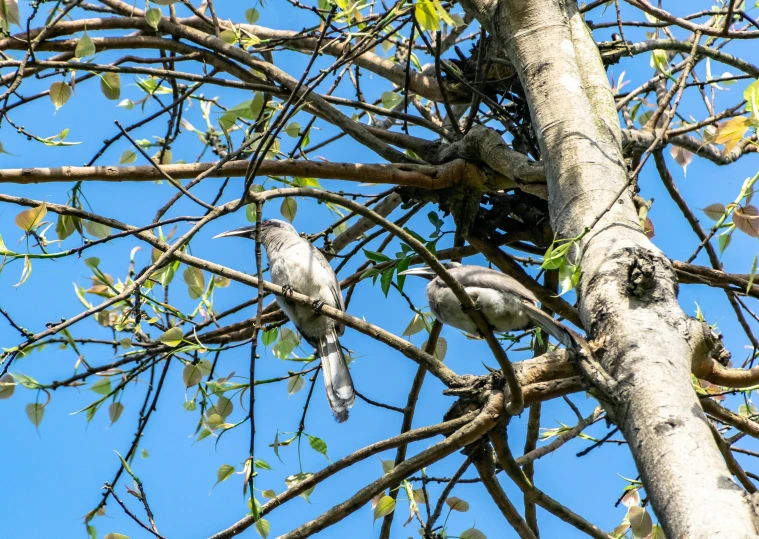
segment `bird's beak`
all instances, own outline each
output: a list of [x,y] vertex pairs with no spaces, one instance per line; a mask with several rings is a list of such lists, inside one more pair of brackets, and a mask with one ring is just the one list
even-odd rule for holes
[[255,233],[255,225],[253,226],[248,226],[224,232],[213,237],[213,239],[228,237],[249,237]]
[[414,276],[419,276],[427,278],[431,278],[436,276],[436,273],[430,267],[425,265],[409,269],[398,273],[398,275],[407,276],[409,275]]

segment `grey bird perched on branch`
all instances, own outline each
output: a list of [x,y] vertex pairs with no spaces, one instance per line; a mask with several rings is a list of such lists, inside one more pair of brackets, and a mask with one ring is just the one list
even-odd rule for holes
[[[577,343],[569,330],[537,307],[538,300],[530,291],[513,278],[500,272],[484,267],[472,265],[464,265],[454,262],[441,263],[456,281],[461,284],[490,325],[498,332],[507,332],[524,329],[535,326],[553,336],[569,349],[576,349]],[[416,275],[430,280],[426,290],[429,306],[435,317],[443,323],[457,328],[474,335],[478,332],[475,323],[464,311],[461,304],[452,291],[436,273],[428,265],[399,272],[399,275]]]
[[[329,404],[338,422],[344,422],[348,417],[348,409],[354,405],[355,391],[350,373],[338,339],[344,333],[344,327],[334,320],[319,313],[322,304],[344,311],[345,307],[337,277],[325,257],[308,241],[300,236],[293,226],[281,220],[272,219],[261,222],[261,241],[267,253],[272,283],[283,287],[283,295],[276,298],[277,303],[308,343],[316,349],[321,360],[324,381]],[[237,236],[255,240],[256,226],[248,226],[217,235],[216,238]],[[299,304],[287,299],[287,292],[291,290],[317,299],[313,307]]]

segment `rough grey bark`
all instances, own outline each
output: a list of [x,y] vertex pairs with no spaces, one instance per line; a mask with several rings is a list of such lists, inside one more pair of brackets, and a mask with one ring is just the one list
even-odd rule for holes
[[612,94],[597,48],[574,3],[560,0],[461,0],[466,10],[477,17],[507,54],[517,70],[528,101],[547,176],[551,222],[559,238],[572,238],[603,216],[582,243],[582,275],[578,290],[582,319],[590,337],[599,345],[599,360],[618,383],[614,396],[619,404],[611,412],[628,442],[654,509],[669,538],[738,539],[758,537],[755,526],[752,500],[733,480],[709,430],[709,426],[691,385],[690,370],[693,355],[703,353],[700,330],[678,305],[675,273],[666,257],[643,234],[629,190],[615,200],[628,181],[620,143],[622,137]]

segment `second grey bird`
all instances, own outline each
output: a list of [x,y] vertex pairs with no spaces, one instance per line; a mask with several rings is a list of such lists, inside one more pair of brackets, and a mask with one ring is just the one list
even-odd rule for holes
[[[537,307],[538,301],[534,294],[513,278],[500,272],[484,267],[472,265],[463,265],[453,262],[441,263],[456,281],[460,283],[489,324],[498,332],[506,332],[525,329],[535,326],[553,336],[568,348],[575,349],[577,344],[569,330]],[[474,335],[478,333],[475,323],[463,310],[460,302],[449,287],[445,283],[431,268],[424,266],[400,272],[399,275],[416,275],[430,280],[426,290],[429,307],[435,317],[443,323],[457,328]]]
[[[345,307],[337,277],[323,254],[307,240],[301,237],[293,226],[281,220],[272,219],[261,222],[261,240],[267,254],[271,279],[274,284],[314,298],[331,307],[344,311]],[[344,327],[334,320],[315,311],[312,307],[296,303],[288,299],[286,295],[276,297],[277,303],[308,343],[316,349],[321,360],[324,381],[329,404],[338,422],[344,422],[348,417],[348,409],[354,405],[355,392],[349,369],[338,339],[344,333]],[[255,240],[256,226],[248,226],[217,235],[216,238],[237,236]]]

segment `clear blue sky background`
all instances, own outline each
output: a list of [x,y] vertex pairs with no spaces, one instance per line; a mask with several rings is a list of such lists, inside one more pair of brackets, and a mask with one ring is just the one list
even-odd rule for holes
[[[3,538],[53,539],[85,536],[81,517],[97,504],[103,482],[111,480],[119,462],[114,451],[126,452],[136,428],[138,408],[146,387],[144,383],[130,386],[123,400],[126,409],[120,420],[112,426],[104,409],[88,425],[83,414],[70,415],[98,397],[86,387],[54,391],[38,433],[25,415],[24,405],[35,401],[36,393],[19,387],[12,399],[0,402],[1,454],[4,487],[0,491]],[[249,434],[245,427],[227,433],[216,446],[212,437],[197,443],[192,438],[198,415],[183,411],[185,396],[180,363],[174,362],[163,395],[140,444],[151,456],[134,460],[133,470],[142,478],[161,533],[170,538],[204,538],[230,525],[248,512],[242,493],[242,476],[237,475],[212,489],[221,464],[241,465],[247,454]],[[70,127],[69,139],[83,144],[65,148],[47,148],[20,135],[4,122],[0,140],[10,155],[0,155],[0,168],[74,166],[88,161],[103,141],[117,132],[113,119],[128,125],[143,117],[138,107],[128,112],[102,96],[95,80],[79,85],[70,101],[57,114],[47,97],[12,112],[12,119],[43,138]],[[573,456],[588,444],[577,440],[537,463],[536,485],[603,529],[613,529],[624,517],[624,508],[613,508],[628,478],[638,475],[625,446],[607,445],[583,458]],[[91,273],[81,259],[68,258],[51,262],[34,261],[32,278],[16,289],[22,263],[8,264],[0,274],[0,304],[22,325],[37,333],[49,323],[82,311],[71,282],[87,287]],[[308,391],[288,397],[284,383],[257,387],[257,456],[268,461],[275,470],[261,472],[255,486],[282,492],[286,475],[299,471],[296,447],[281,448],[281,463],[269,446],[277,432],[295,432]],[[324,439],[333,461],[363,446],[398,433],[401,421],[396,413],[357,402],[346,425],[333,422],[319,379],[306,422],[306,432]],[[398,406],[404,405],[416,365],[398,353],[348,329],[343,342],[359,356],[351,366],[356,386],[366,396]],[[383,473],[376,456],[318,486],[309,503],[300,497],[269,515],[273,538],[319,515]],[[99,184],[87,183],[85,193],[93,211],[136,225],[147,224],[172,191],[170,186],[149,183]],[[727,169],[696,159],[687,174],[669,159],[676,182],[694,209],[734,199],[744,179],[756,172],[757,158],[752,156]],[[640,177],[643,197],[656,199],[650,215],[656,227],[655,243],[673,259],[685,260],[695,248],[696,238],[662,188],[652,162]],[[239,240],[209,241],[216,233],[247,224],[243,212],[211,223],[191,243],[193,255],[249,272],[254,272],[253,244]],[[737,364],[750,352],[723,293],[701,286],[683,286],[679,296],[685,311],[694,313],[698,301],[709,322],[717,323]],[[453,493],[471,503],[470,512],[452,514],[448,527],[453,536],[474,525],[491,538],[516,538],[480,485],[459,485]],[[357,287],[349,311],[399,335],[413,316],[394,290],[386,301],[378,288],[366,281]],[[52,346],[17,361],[11,369],[47,382],[71,375],[76,354]],[[446,363],[458,373],[485,373],[484,363],[494,364],[483,343],[469,341],[452,328],[443,329],[449,345]],[[100,257],[103,271],[123,280],[135,240],[128,237],[94,249],[87,255]],[[441,395],[442,385],[431,378],[424,386],[414,426],[437,423],[453,399]],[[368,505],[322,534],[322,538],[375,537],[379,531]],[[296,30],[312,22],[280,1],[268,2],[259,24]],[[758,241],[738,232],[724,257],[728,271],[748,272]],[[3,185],[2,192],[65,204],[70,184]],[[150,537],[110,502],[107,517],[94,519],[99,535],[118,531],[134,538]],[[318,154],[333,161],[375,162],[379,158],[347,138]],[[327,208],[301,200],[294,226],[305,232],[319,231],[331,220]],[[9,249],[27,249],[13,220],[20,208],[0,206],[0,233]],[[572,412],[561,399],[544,404],[543,428],[576,422]],[[216,291],[215,306],[220,312],[250,297],[255,291],[238,284]],[[247,373],[249,347],[224,352],[217,373]],[[645,57],[612,67],[615,78],[625,69],[632,88],[652,75]],[[301,365],[277,360],[268,349],[258,363],[258,378],[280,376]],[[581,538],[580,532],[539,510],[543,537]],[[174,159],[196,160],[200,145],[191,133],[172,146]],[[216,1],[221,16],[239,21],[254,2]],[[242,92],[207,87],[202,91],[231,107],[251,97]],[[113,351],[106,346],[84,346],[86,360],[96,365],[113,361]],[[417,537],[415,524],[401,528],[407,516],[406,504],[399,502],[393,537]],[[111,334],[91,320],[72,329],[74,336],[109,338]],[[194,307],[179,276],[172,287],[171,303],[188,310]],[[308,57],[279,52],[277,64],[298,75]],[[302,451],[304,471],[319,471],[328,461],[305,445]],[[510,430],[514,452],[521,454],[526,416],[513,420]],[[389,88],[387,84],[364,70],[362,88],[372,97]],[[740,102],[743,83],[718,94],[717,109]],[[428,470],[431,475],[449,477],[464,457],[457,455]],[[405,288],[419,307],[425,305],[423,280],[409,280]],[[130,144],[120,140],[97,163],[114,165]],[[0,346],[18,345],[20,335],[0,320]],[[683,110],[699,119],[706,115],[696,94],[686,97]],[[731,44],[726,50],[759,62],[754,44]],[[122,76],[122,98],[140,99],[143,95],[128,76]],[[192,192],[210,201],[221,180],[208,180]],[[165,123],[155,122],[133,134],[139,139],[165,133]],[[424,213],[414,220],[414,228],[426,236],[433,230]],[[22,85],[24,96],[47,87],[55,78]],[[176,206],[171,215],[199,214],[198,207],[186,202]],[[579,393],[571,398],[586,414],[596,402]],[[139,502],[125,493],[123,477],[116,490],[140,516]],[[185,117],[197,127],[203,125],[197,105]],[[320,123],[312,142],[335,133]],[[323,181],[325,188],[357,190],[354,185]],[[503,483],[511,499],[521,505],[521,496],[511,484]],[[145,245],[137,256],[138,268],[150,261]],[[239,194],[241,179],[232,179],[228,196]],[[266,208],[266,217],[278,216],[277,202]],[[337,94],[353,96],[347,80]],[[61,248],[77,246],[79,239],[71,236]],[[417,452],[433,442],[414,443],[410,451]],[[602,436],[606,428],[597,424],[589,433]],[[250,308],[227,322],[253,316]],[[231,420],[243,418],[238,400]],[[643,39],[642,32],[628,31],[628,39]],[[101,54],[96,61],[114,60],[114,54]],[[712,70],[717,75],[726,69],[713,63]],[[381,455],[381,459],[394,459],[394,450]],[[156,103],[148,103],[145,113],[156,111]],[[426,338],[421,333],[412,339],[418,345]],[[527,359],[527,353],[516,353],[511,359]],[[588,19],[602,20],[598,9]],[[292,139],[285,139],[283,149],[290,150]],[[468,262],[482,264],[484,259],[475,256]],[[22,15],[29,13],[27,2],[22,2]],[[433,498],[442,489],[431,486]]]

